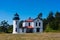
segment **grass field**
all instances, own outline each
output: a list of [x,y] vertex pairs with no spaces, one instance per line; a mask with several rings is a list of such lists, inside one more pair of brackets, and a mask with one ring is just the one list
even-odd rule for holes
[[33,33],[21,34],[6,34],[2,33],[4,34],[0,34],[0,40],[60,40],[60,33]]

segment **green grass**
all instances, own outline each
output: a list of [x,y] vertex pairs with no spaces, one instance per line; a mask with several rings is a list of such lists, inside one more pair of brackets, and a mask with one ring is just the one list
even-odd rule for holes
[[48,32],[50,33],[32,33],[20,34],[6,34],[4,33],[0,34],[0,40],[60,40],[60,33],[54,33]]

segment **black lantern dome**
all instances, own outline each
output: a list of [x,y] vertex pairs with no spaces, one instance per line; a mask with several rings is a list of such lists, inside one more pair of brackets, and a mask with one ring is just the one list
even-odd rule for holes
[[16,13],[14,16],[13,20],[19,20],[19,15]]

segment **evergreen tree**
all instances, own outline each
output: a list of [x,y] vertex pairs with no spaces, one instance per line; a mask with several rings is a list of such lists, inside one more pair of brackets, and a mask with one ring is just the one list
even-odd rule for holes
[[47,18],[48,23],[51,23],[49,22],[54,21],[54,19],[53,12],[50,12]]
[[60,12],[56,12],[55,17],[55,26],[58,27],[59,31],[60,29]]
[[23,23],[23,19],[21,22],[20,20],[19,27],[21,28]]
[[39,16],[37,17],[42,19],[42,13],[39,13],[38,15]]
[[45,30],[48,23],[46,18],[44,19],[43,20],[43,30]]

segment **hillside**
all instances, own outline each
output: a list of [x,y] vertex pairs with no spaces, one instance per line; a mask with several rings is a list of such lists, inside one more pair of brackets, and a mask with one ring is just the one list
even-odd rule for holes
[[0,40],[60,40],[60,33],[32,33],[34,34],[30,33],[26,33],[28,34],[0,34]]

